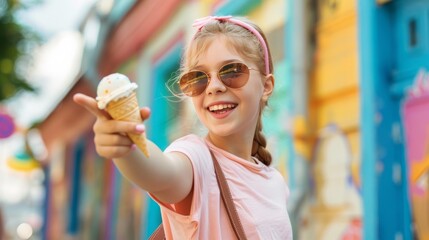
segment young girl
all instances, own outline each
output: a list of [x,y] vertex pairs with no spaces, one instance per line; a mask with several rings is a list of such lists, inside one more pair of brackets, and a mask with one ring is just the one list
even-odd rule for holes
[[[235,235],[226,211],[221,199],[210,151],[215,155],[226,177],[238,215],[248,239],[292,239],[292,231],[287,209],[288,188],[280,173],[271,166],[271,156],[266,148],[266,140],[262,133],[261,114],[274,87],[273,67],[270,54],[264,34],[258,27],[245,18],[225,17],[207,17],[196,21],[194,25],[197,29],[183,56],[181,67],[181,74],[178,83],[183,93],[191,98],[198,117],[208,130],[207,136],[188,135],[175,141],[163,152],[152,142],[148,141],[149,158],[145,157],[133,144],[125,133],[144,133],[145,125],[112,120],[104,111],[99,110],[94,99],[81,94],[75,95],[74,100],[97,116],[97,120],[94,126],[96,150],[101,156],[112,160],[125,177],[150,193],[151,197],[161,206],[162,218],[166,239],[236,239]],[[143,119],[147,119],[150,114],[149,108],[142,108],[141,113]]]

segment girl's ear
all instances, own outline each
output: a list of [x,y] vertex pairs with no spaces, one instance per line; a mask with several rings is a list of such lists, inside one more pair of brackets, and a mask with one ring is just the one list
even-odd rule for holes
[[270,75],[267,75],[264,84],[263,82],[264,90],[262,98],[263,102],[267,102],[269,97],[270,97],[274,89],[274,78],[273,74],[268,74]]

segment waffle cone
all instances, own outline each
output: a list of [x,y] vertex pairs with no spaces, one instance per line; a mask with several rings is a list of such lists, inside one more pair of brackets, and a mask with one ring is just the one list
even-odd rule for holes
[[[116,120],[127,121],[141,123],[142,121],[138,104],[138,103],[135,91],[127,97],[121,98],[116,101],[112,101],[107,105],[106,109],[112,118]],[[149,155],[147,148],[146,139],[145,134],[128,134],[128,136],[138,147],[145,155],[147,158]]]

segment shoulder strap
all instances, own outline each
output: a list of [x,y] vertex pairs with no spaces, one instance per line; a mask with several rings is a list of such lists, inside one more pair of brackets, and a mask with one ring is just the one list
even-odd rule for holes
[[218,183],[220,190],[221,196],[224,203],[231,223],[233,227],[234,231],[236,235],[239,240],[243,240],[247,239],[246,235],[245,235],[243,227],[234,204],[230,190],[228,184],[224,175],[222,169],[212,151],[210,150]]
[[158,227],[152,234],[149,238],[148,240],[164,240],[165,238],[165,233],[163,228],[163,224],[161,223]]
[[[227,211],[230,221],[234,230],[235,234],[239,240],[246,240],[247,238],[245,234],[234,203],[232,197],[228,184],[221,168],[216,158],[211,150],[209,149],[210,153],[212,157],[214,167],[217,180],[220,190],[220,194]],[[165,235],[162,223],[149,238],[149,240],[161,240],[165,239]]]

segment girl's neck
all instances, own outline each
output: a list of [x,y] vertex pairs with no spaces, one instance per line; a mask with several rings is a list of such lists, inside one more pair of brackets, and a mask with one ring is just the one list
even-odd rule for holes
[[240,135],[242,136],[229,136],[225,137],[213,135],[214,134],[209,133],[206,137],[208,141],[217,147],[228,152],[241,158],[247,160],[251,162],[255,162],[254,161],[251,156],[251,153],[253,141],[253,136],[250,136],[252,137]]

